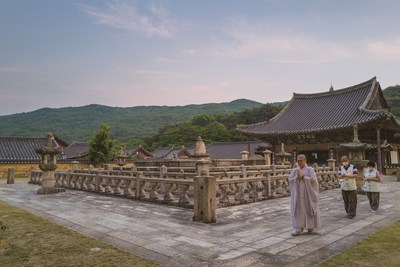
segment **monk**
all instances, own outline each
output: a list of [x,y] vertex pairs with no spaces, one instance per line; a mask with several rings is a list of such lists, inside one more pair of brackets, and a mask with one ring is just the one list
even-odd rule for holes
[[291,210],[293,231],[291,235],[295,236],[299,235],[306,228],[311,235],[315,228],[319,228],[321,227],[318,198],[319,192],[319,187],[317,178],[314,169],[307,165],[306,155],[300,154],[297,158],[297,168],[293,169],[288,178],[291,192]]

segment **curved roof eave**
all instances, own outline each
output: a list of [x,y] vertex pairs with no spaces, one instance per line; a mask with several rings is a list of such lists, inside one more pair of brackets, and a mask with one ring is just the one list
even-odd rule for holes
[[[263,132],[257,132],[247,131],[243,129],[238,129],[236,130],[244,134],[258,136],[275,136],[288,135],[307,134],[316,133],[326,131],[335,131],[347,129],[351,129],[355,124],[347,124],[337,127],[325,127],[314,129],[294,131],[285,131]],[[387,118],[391,118],[396,125],[400,128],[400,118],[395,117],[389,113],[381,110],[379,111],[362,109],[361,112],[363,112],[378,115],[370,119],[366,119],[358,122],[356,125],[364,125],[373,122],[378,121],[385,117]]]

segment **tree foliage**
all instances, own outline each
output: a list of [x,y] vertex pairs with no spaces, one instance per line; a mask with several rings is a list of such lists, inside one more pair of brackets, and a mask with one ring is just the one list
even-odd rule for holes
[[236,126],[242,124],[250,124],[264,121],[275,116],[283,107],[270,104],[265,104],[258,108],[248,109],[242,112],[238,112],[222,115],[212,115],[202,114],[196,115],[186,122],[161,128],[159,132],[154,136],[145,140],[149,150],[153,150],[159,147],[173,147],[184,146],[189,147],[193,146],[196,140],[197,136],[201,136],[205,143],[218,142],[228,142],[249,140],[247,136],[242,135],[236,131]]
[[93,138],[89,142],[89,161],[94,164],[102,164],[107,163],[113,160],[117,152],[118,147],[117,142],[111,139],[110,131],[111,127],[106,124],[101,124],[98,131],[93,132]]
[[392,113],[396,116],[400,116],[400,85],[395,85],[397,86],[390,86],[383,90],[383,93],[388,104],[390,108]]

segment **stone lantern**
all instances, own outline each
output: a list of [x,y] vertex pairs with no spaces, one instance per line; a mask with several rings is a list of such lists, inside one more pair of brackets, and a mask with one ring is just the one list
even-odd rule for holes
[[124,152],[124,147],[122,147],[119,155],[116,156],[116,164],[121,167],[125,165],[126,164],[126,160],[127,156]]
[[62,148],[54,146],[52,142],[54,134],[50,132],[47,135],[47,144],[40,148],[35,149],[35,152],[41,156],[41,162],[38,167],[43,171],[42,176],[42,188],[39,189],[37,193],[40,194],[48,194],[61,192],[65,192],[65,189],[59,188],[55,188],[54,185],[55,183],[54,172],[57,168],[57,155],[62,152]]
[[329,151],[329,159],[327,160],[328,164],[329,167],[333,170],[335,170],[335,166],[336,160],[334,159],[333,152],[333,148],[330,148]]
[[284,164],[288,165],[290,164],[289,160],[288,160],[291,155],[290,153],[285,152],[284,147],[284,143],[281,143],[281,151],[278,153],[275,154],[279,157],[279,163],[282,165],[286,165]]

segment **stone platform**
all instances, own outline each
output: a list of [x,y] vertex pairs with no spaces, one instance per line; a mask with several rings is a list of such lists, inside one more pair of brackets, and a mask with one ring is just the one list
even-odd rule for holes
[[320,192],[321,219],[323,227],[312,234],[306,234],[295,237],[291,236],[291,222],[289,208],[289,198],[281,198],[250,204],[217,209],[217,224],[208,224],[192,221],[193,210],[155,204],[79,191],[69,190],[58,194],[40,195],[36,193],[39,186],[20,181],[13,184],[0,183],[0,201],[8,203],[95,238],[165,266],[313,266],[346,249],[366,237],[400,219],[400,183],[393,176],[385,176],[382,183],[381,204],[378,212],[370,214],[367,196],[358,194],[358,204],[357,217],[351,220],[346,217],[340,190],[336,189]]

